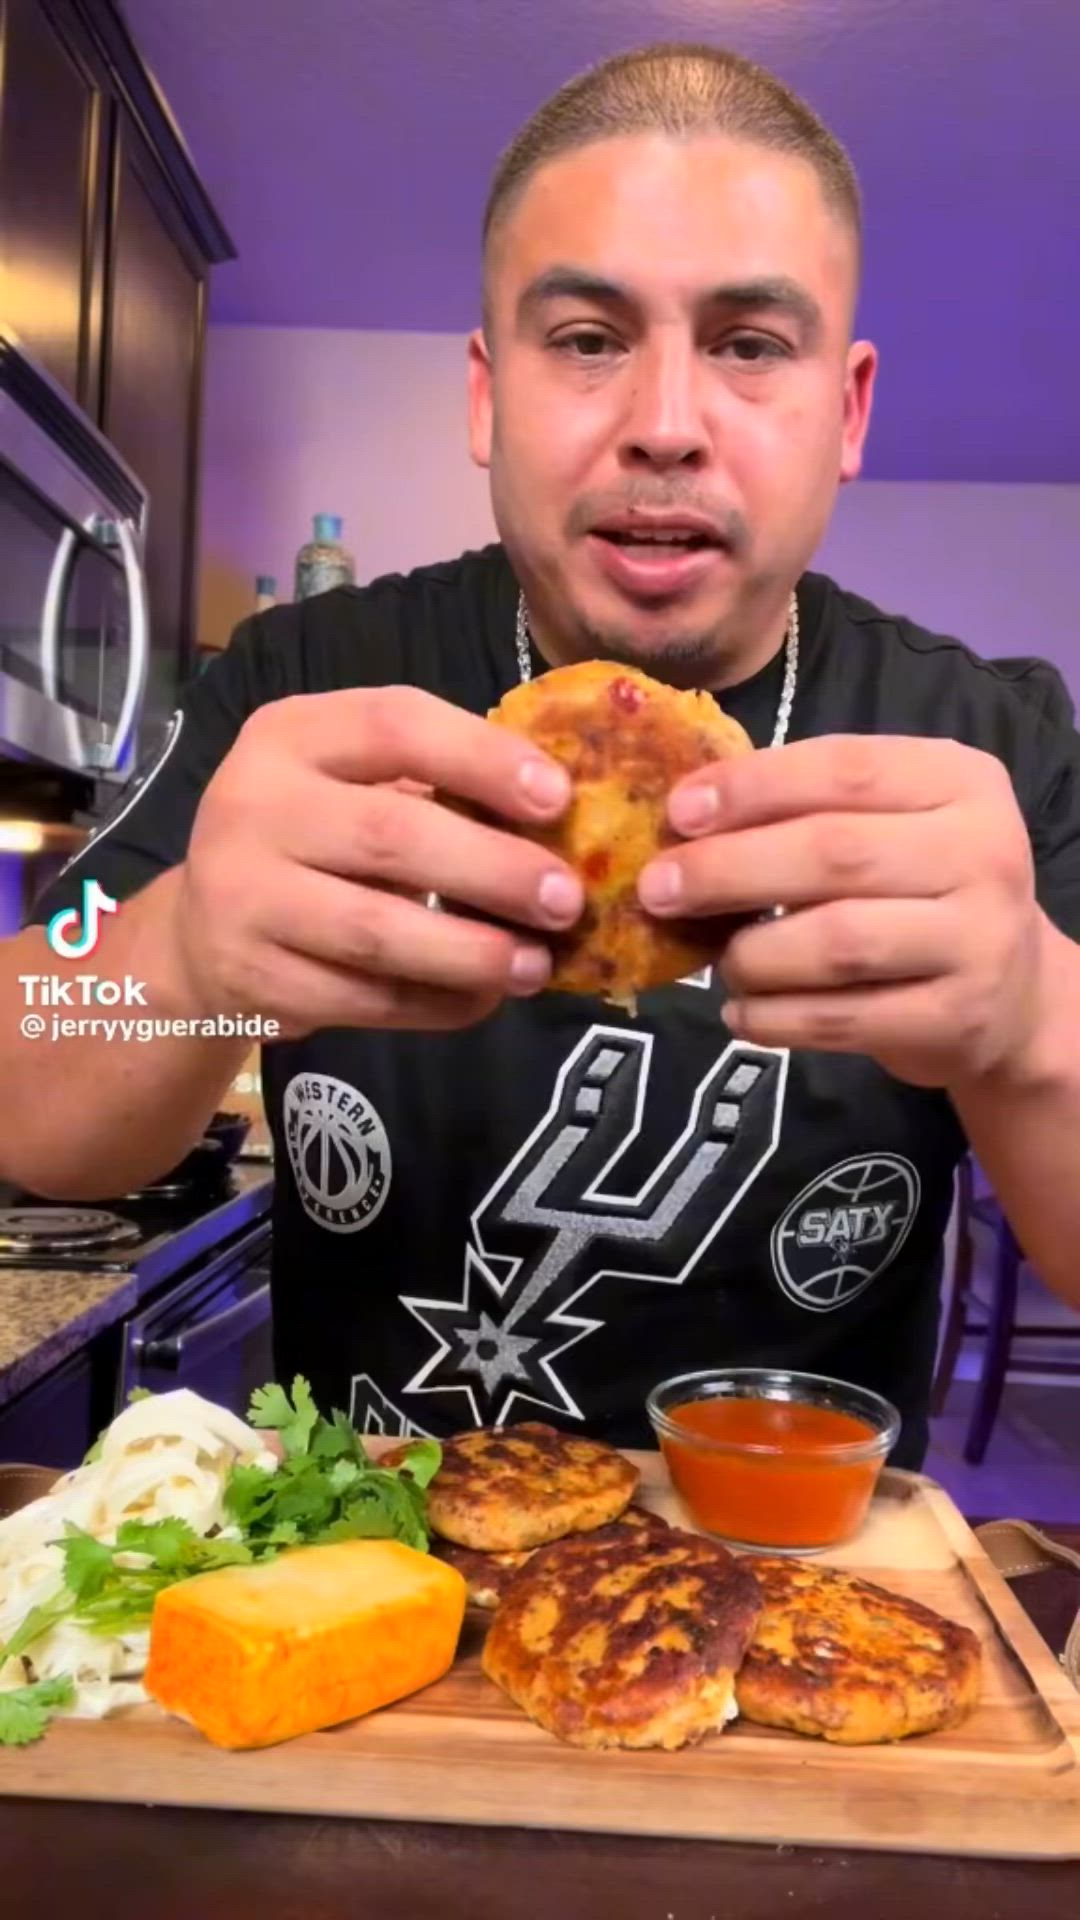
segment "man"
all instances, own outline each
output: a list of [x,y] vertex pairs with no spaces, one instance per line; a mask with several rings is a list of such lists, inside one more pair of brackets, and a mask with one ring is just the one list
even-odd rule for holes
[[[519,135],[497,170],[485,226],[484,329],[469,342],[470,451],[489,471],[499,547],[251,619],[185,698],[180,733],[124,810],[37,905],[36,922],[77,901],[87,875],[124,904],[104,925],[98,969],[145,980],[158,1017],[247,1009],[283,1022],[263,1074],[277,1151],[274,1296],[277,1363],[365,1425],[443,1433],[463,1425],[539,1417],[626,1443],[644,1437],[643,1396],[658,1378],[716,1363],[771,1363],[833,1373],[885,1391],[905,1416],[898,1461],[922,1460],[942,1242],[957,1156],[973,1142],[1046,1279],[1074,1297],[1080,1131],[1080,756],[1069,723],[1047,717],[1048,671],[1029,661],[996,667],[807,573],[841,482],[858,474],[877,364],[873,346],[851,339],[859,270],[859,195],[847,156],[810,111],[767,73],[710,48],[661,47],[612,61],[565,87]],[[504,822],[555,819],[568,800],[562,770],[482,717],[521,676],[598,654],[716,693],[763,751],[686,781],[669,799],[678,848],[641,875],[641,900],[656,914],[750,916],[708,974],[643,998],[639,1019],[544,989],[550,963],[544,937],[573,924],[583,905],[575,876],[537,845],[438,804],[433,793],[474,801]],[[13,1039],[5,1023],[3,1172],[41,1193],[92,1199],[152,1178],[179,1157],[224,1092],[245,1045],[177,1037],[125,1048],[82,1038],[48,1059]],[[6,1005],[18,1007],[17,973],[51,968],[38,924],[7,943]]]

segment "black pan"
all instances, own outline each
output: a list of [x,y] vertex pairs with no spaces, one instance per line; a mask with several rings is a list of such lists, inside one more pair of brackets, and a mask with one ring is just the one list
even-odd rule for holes
[[223,1178],[227,1169],[236,1158],[251,1127],[250,1117],[233,1112],[218,1111],[213,1114],[202,1137],[176,1166],[152,1184],[156,1187],[171,1187],[175,1185],[214,1185]]

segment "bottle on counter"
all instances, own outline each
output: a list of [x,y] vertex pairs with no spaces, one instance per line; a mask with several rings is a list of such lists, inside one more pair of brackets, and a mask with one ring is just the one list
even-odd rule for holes
[[245,1142],[244,1152],[253,1157],[272,1158],[272,1142],[265,1110],[261,1071],[261,1049],[256,1045],[250,1051],[230,1085],[221,1106],[228,1111],[244,1114],[251,1122],[251,1129]]
[[277,583],[275,577],[267,575],[258,575],[255,582],[255,603],[254,610],[256,614],[263,612],[277,604]]
[[295,598],[301,600],[355,581],[355,563],[353,557],[341,543],[342,517],[330,514],[315,514],[314,519],[314,539],[300,549],[296,559]]

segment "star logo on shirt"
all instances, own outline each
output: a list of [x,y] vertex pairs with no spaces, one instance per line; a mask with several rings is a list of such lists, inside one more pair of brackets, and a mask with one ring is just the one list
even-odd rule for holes
[[538,1344],[535,1338],[519,1335],[501,1327],[488,1313],[481,1311],[476,1326],[455,1326],[451,1332],[459,1347],[457,1362],[459,1370],[475,1372],[481,1377],[486,1395],[492,1395],[501,1380],[527,1380],[529,1376],[523,1357]]
[[574,1329],[570,1338],[553,1341],[516,1331],[504,1324],[503,1314],[474,1299],[474,1283],[485,1283],[496,1297],[504,1293],[511,1276],[502,1282],[471,1246],[466,1251],[463,1297],[456,1301],[406,1299],[402,1302],[436,1342],[436,1349],[420,1371],[408,1384],[408,1391],[451,1389],[466,1394],[475,1426],[505,1417],[496,1411],[496,1396],[501,1383],[511,1383],[506,1405],[515,1390],[538,1408],[582,1418],[581,1412],[552,1370],[551,1363],[600,1323],[580,1320],[563,1322]]

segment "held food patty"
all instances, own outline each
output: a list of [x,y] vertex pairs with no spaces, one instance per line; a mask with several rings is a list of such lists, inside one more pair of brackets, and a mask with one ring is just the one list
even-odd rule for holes
[[[428,1489],[427,1513],[433,1531],[461,1546],[490,1553],[515,1553],[599,1526],[618,1517],[629,1504],[638,1487],[639,1471],[611,1446],[564,1433],[542,1423],[526,1422],[503,1428],[481,1428],[456,1435],[443,1442],[443,1460]],[[397,1453],[385,1456],[391,1465]]]
[[[468,1604],[479,1609],[492,1610],[501,1603],[517,1573],[549,1548],[533,1548],[504,1553],[481,1552],[444,1540],[432,1543],[432,1553],[460,1571],[467,1583]],[[668,1531],[668,1522],[645,1508],[630,1506],[618,1519],[608,1525],[573,1536],[584,1544],[604,1544],[615,1529],[627,1529],[635,1539]]]
[[843,1571],[774,1556],[747,1556],[743,1562],[757,1577],[765,1604],[736,1683],[737,1706],[748,1721],[848,1744],[884,1742],[954,1726],[967,1715],[979,1695],[980,1649],[975,1634],[916,1602],[887,1591]]
[[527,736],[570,771],[575,794],[565,815],[555,826],[517,828],[561,855],[580,876],[586,892],[586,908],[577,926],[553,942],[553,989],[600,996],[631,1008],[638,992],[679,979],[711,962],[739,921],[666,922],[649,916],[636,900],[637,875],[656,853],[678,840],[666,824],[666,800],[673,786],[684,776],[717,760],[753,751],[751,740],[708,693],[674,690],[635,669],[594,661],[554,670],[511,690],[488,718]]
[[676,1528],[642,1538],[632,1530],[609,1527],[604,1544],[580,1535],[546,1549],[514,1580],[496,1612],[481,1655],[484,1671],[537,1723],[566,1742],[583,1747],[680,1747],[722,1727],[735,1714],[734,1677],[760,1612],[760,1593],[753,1574],[717,1543]]

